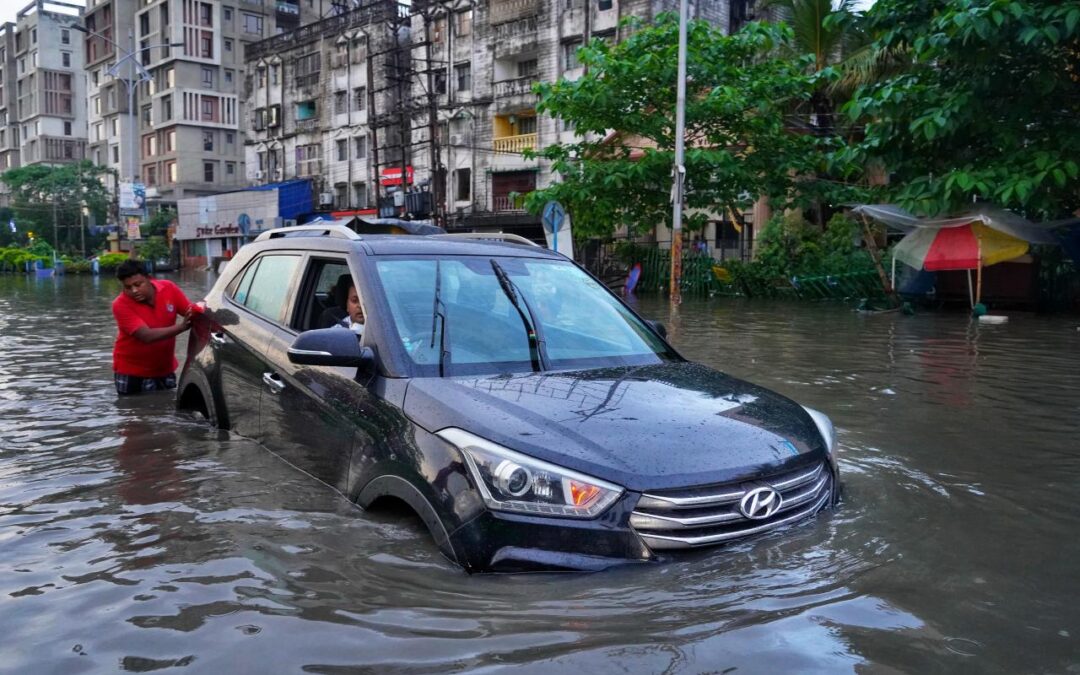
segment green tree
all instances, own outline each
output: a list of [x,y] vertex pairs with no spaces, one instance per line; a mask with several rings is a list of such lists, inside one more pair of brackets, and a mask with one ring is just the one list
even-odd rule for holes
[[[571,123],[579,137],[574,142],[550,145],[531,155],[550,161],[560,180],[526,196],[527,209],[538,213],[549,200],[559,200],[570,212],[579,235],[609,236],[620,224],[633,230],[671,221],[670,187],[674,154],[678,16],[662,13],[652,26],[638,28],[625,40],[613,46],[596,39],[578,53],[587,71],[579,80],[537,84],[538,111]],[[836,188],[833,183],[808,179],[824,168],[825,150],[831,146],[831,139],[791,131],[785,116],[797,102],[810,100],[819,77],[809,72],[809,56],[782,58],[777,51],[792,39],[789,26],[754,23],[730,37],[703,21],[692,21],[688,28],[685,225],[688,230],[699,229],[718,212],[742,213],[760,195],[768,195],[776,206],[805,205]]]
[[1080,130],[1080,0],[1049,2],[1038,0],[880,0],[866,13],[877,52],[907,55],[908,62],[901,72],[860,87],[845,108],[851,118],[866,125],[863,139],[837,156],[843,164],[880,162],[894,177],[884,191],[886,197],[918,213],[931,215],[958,210],[978,198],[1037,217],[1055,219],[1080,208]]
[[[8,170],[0,175],[0,181],[6,184],[11,193],[10,208],[20,233],[34,231],[36,239],[43,239],[58,249],[74,250],[80,245],[79,230],[84,205],[100,222],[104,222],[109,202],[109,195],[100,177],[106,170],[86,161],[76,163],[53,167],[37,164]],[[54,212],[57,225],[56,229],[61,241],[54,241]]]

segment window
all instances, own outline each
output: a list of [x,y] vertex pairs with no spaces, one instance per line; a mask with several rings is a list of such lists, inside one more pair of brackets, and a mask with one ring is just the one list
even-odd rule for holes
[[211,37],[207,35],[202,35],[199,42],[200,47],[199,56],[202,58],[213,58],[212,41]]
[[169,67],[165,72],[165,87],[162,88],[167,89],[175,87],[175,67]]
[[278,127],[281,123],[281,108],[280,104],[273,104],[268,110],[268,125],[271,127]]
[[456,91],[469,91],[471,88],[471,65],[468,63],[454,65],[454,73],[456,81]]
[[472,9],[464,11],[457,12],[454,17],[455,36],[458,37],[468,36],[471,32],[472,18]]
[[261,35],[263,30],[263,17],[258,15],[248,14],[242,14],[244,32],[248,33]]
[[582,47],[582,40],[575,40],[563,43],[562,47],[563,55],[564,70],[570,70],[582,66],[577,56],[577,50]]
[[279,83],[280,73],[280,68],[279,64],[271,64],[270,69],[270,81],[271,85],[276,85]]
[[172,99],[172,95],[162,96],[163,120],[170,120],[173,118]]
[[233,12],[232,8],[226,7],[223,10],[223,17],[225,21],[231,21],[232,19]]
[[100,70],[94,70],[91,74],[91,81],[95,87],[99,86],[100,80]]
[[527,117],[518,117],[517,124],[517,135],[533,134],[537,133],[537,117],[533,116],[529,116]]
[[174,129],[168,131],[165,135],[165,152],[171,152],[175,151],[176,145],[176,132]]
[[61,52],[62,62],[62,66],[67,68],[71,67],[71,52]]
[[536,76],[538,73],[538,59],[534,58],[517,62],[518,77],[520,78]]
[[342,139],[336,141],[336,153],[338,161],[348,161],[348,144],[347,140]]
[[266,68],[262,66],[258,66],[256,70],[256,86],[261,89],[267,87],[267,75]]
[[31,31],[31,44],[36,44],[37,40],[37,30],[38,29],[34,28]]
[[139,36],[145,36],[150,33],[150,18],[149,13],[143,13],[139,18],[140,27]]
[[346,208],[349,206],[348,201],[348,185],[344,183],[335,184],[335,205],[339,208]]
[[456,176],[455,178],[456,186],[455,197],[456,201],[469,201],[471,198],[471,169],[459,169],[455,171]]
[[225,143],[228,145],[232,145],[235,141],[235,137],[233,132],[225,132]]
[[439,69],[434,72],[434,89],[436,94],[446,94],[446,75],[445,70]]
[[70,31],[67,29],[61,29],[60,33],[61,35],[61,44],[67,45],[70,44]]
[[203,147],[204,151],[208,152],[212,152],[214,149],[214,137],[215,135],[213,131],[203,131]]
[[120,137],[120,121],[119,117],[116,117],[111,120],[111,135],[114,137]]
[[119,152],[119,145],[111,145],[112,155],[112,159],[113,163],[119,163],[120,159]]
[[355,110],[360,111],[365,110],[366,105],[367,93],[365,87],[358,87],[354,89],[354,102]]
[[177,166],[175,161],[166,163],[166,169],[167,181],[170,183],[177,183]]
[[144,126],[152,126],[152,105],[146,105],[141,108],[141,120]]
[[295,107],[295,112],[297,121],[303,121],[316,118],[317,113],[316,106],[316,102],[312,100],[297,103]]
[[64,121],[64,136],[72,136],[72,123]]
[[215,179],[215,162],[204,162],[204,182],[209,183],[213,183]]
[[266,129],[266,109],[262,108],[254,110],[254,121],[253,126],[256,131],[260,131]]
[[334,95],[334,104],[335,114],[344,114],[348,112],[348,100],[346,91],[337,91]]
[[296,170],[298,176],[306,176],[317,175],[321,169],[321,164],[322,148],[321,144],[311,144],[296,147]]
[[367,156],[367,136],[359,136],[354,138],[355,154],[356,159],[365,159]]
[[227,68],[224,72],[224,81],[227,83],[233,83],[234,74],[233,70]]
[[157,139],[155,135],[150,135],[145,138],[144,148],[144,152],[147,157],[152,157],[157,155]]
[[214,71],[212,68],[204,67],[201,70],[201,82],[203,86],[208,87],[213,87],[214,83]]
[[234,162],[226,162],[226,176],[235,176],[236,170],[236,166]]
[[363,182],[358,182],[353,184],[353,206],[357,208],[365,208],[368,206],[367,185]]
[[229,39],[225,39],[223,42],[224,47],[224,51],[229,52],[233,52],[233,40]]
[[299,260],[299,256],[267,255],[248,267],[236,288],[234,299],[252,311],[278,322],[282,321],[291,280]]
[[146,183],[149,187],[157,184],[157,172],[156,167],[152,166],[148,166],[145,170],[146,178]]
[[99,123],[94,125],[94,140],[99,141],[103,140],[103,124]]

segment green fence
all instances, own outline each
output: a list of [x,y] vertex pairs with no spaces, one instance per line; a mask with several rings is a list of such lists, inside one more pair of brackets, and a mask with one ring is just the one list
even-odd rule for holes
[[879,274],[873,270],[827,275],[792,277],[791,284],[796,296],[802,299],[814,299],[885,298],[885,292]]
[[[684,253],[683,261],[682,292],[688,294],[734,294],[734,289],[728,284],[721,282],[712,269],[722,264],[708,256]],[[638,290],[656,292],[667,291],[670,279],[670,250],[652,248],[642,252],[635,261],[641,264],[642,271],[637,286]]]

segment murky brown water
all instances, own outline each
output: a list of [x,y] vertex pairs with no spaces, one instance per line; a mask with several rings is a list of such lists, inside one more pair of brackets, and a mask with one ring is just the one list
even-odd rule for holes
[[[839,509],[777,535],[676,558],[670,562],[587,575],[468,576],[442,558],[424,533],[408,518],[362,511],[253,444],[175,414],[168,394],[118,402],[110,380],[113,280],[0,278],[0,671],[18,673],[148,670],[180,665],[199,672],[441,672],[472,670],[676,672],[845,672],[1080,672],[1080,440],[1080,319],[1018,315],[1003,326],[974,325],[965,315],[860,316],[839,305],[799,305],[723,300],[686,302],[674,317],[658,298],[640,301],[642,313],[669,323],[672,340],[686,355],[763,384],[830,413],[840,430],[845,501]],[[201,275],[178,279],[190,296],[201,296],[210,281]]]

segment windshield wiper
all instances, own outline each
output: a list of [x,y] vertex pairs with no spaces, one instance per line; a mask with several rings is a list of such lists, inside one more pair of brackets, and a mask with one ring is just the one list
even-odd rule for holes
[[[501,287],[520,316],[527,332],[530,348],[530,359],[534,371],[549,370],[549,364],[546,352],[546,345],[542,329],[526,297],[521,293],[505,271],[494,258],[490,262]],[[524,311],[521,305],[524,304]]]
[[441,329],[439,343],[439,376],[444,377],[445,366],[450,362],[451,353],[447,346],[447,318],[446,307],[441,298],[441,270],[440,261],[436,260],[435,280],[431,340],[430,347],[434,348],[437,321],[441,319]]

